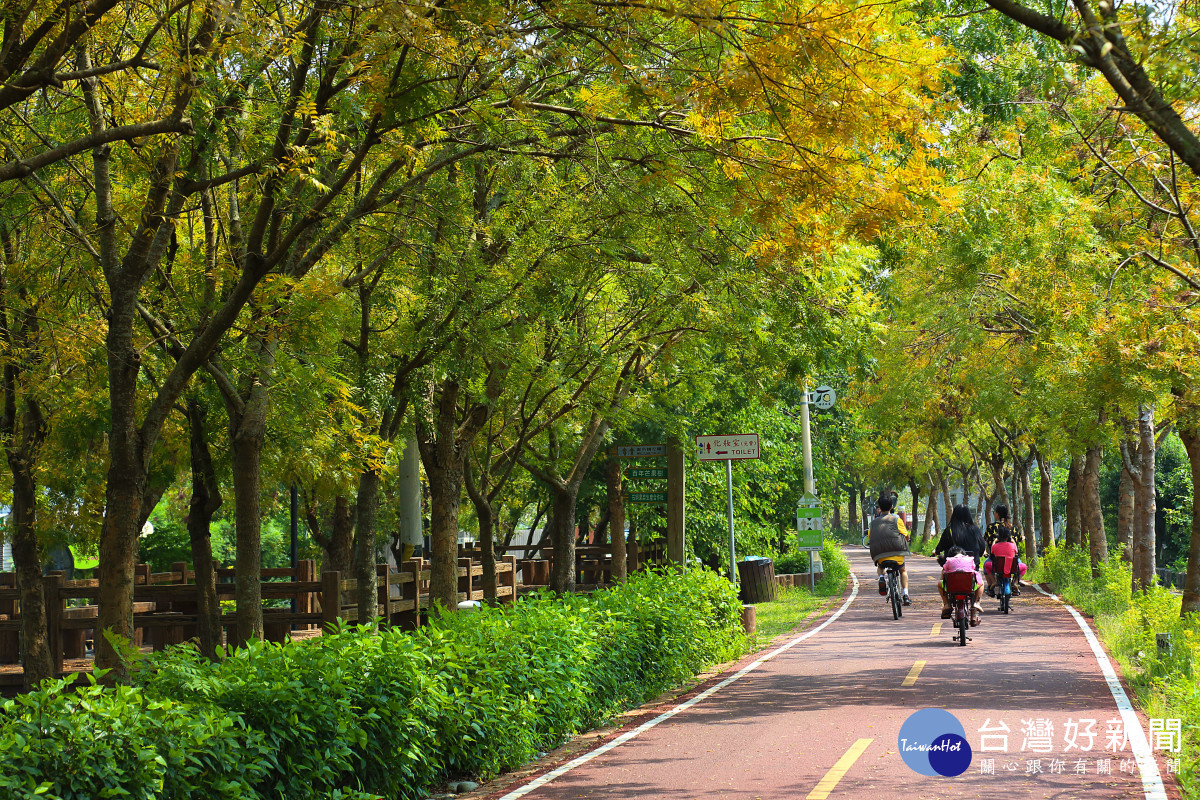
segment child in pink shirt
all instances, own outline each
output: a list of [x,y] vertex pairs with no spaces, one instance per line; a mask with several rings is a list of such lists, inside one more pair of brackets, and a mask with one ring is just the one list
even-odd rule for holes
[[982,597],[984,582],[983,577],[978,571],[973,557],[965,554],[960,547],[952,547],[948,552],[943,568],[943,581],[939,582],[939,589],[943,602],[942,619],[950,619],[952,614],[946,590],[945,576],[951,573],[958,572],[972,573],[974,577],[974,602],[972,606],[970,622],[972,626],[978,625],[982,610],[980,604]]

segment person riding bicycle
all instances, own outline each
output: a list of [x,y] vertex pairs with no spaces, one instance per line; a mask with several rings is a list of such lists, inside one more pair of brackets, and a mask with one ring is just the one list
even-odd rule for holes
[[943,531],[934,552],[939,560],[939,564],[944,564],[945,556],[950,549],[955,546],[972,555],[978,570],[979,560],[986,554],[986,546],[983,534],[975,524],[970,509],[966,506],[961,504],[954,507],[948,526]]
[[[945,565],[950,551],[957,546],[963,553],[970,554],[978,580],[976,607],[981,612],[977,603],[981,601],[984,582],[983,576],[979,572],[980,558],[986,553],[986,546],[983,534],[975,524],[970,509],[961,503],[954,508],[948,525],[942,533],[934,552],[940,564]],[[942,618],[946,619],[950,618],[950,608],[943,589],[943,605]],[[976,612],[972,611],[973,624],[977,624]]]
[[[1012,555],[1019,560],[1021,539],[1011,519],[1008,507],[1004,504],[997,504],[994,510],[997,519],[989,524],[985,533],[985,540],[988,556],[983,565],[985,577],[987,578],[987,592],[989,596],[994,596],[995,581],[992,555],[994,546],[1003,532],[1008,534],[1007,541],[1011,543],[1016,552]],[[1024,575],[1026,568],[1025,564],[1020,563],[1020,574],[1013,582],[1013,595],[1019,595],[1020,577]],[[1010,555],[1006,546],[1003,550],[1005,555]]]
[[973,599],[970,615],[970,626],[974,627],[978,625],[981,619],[982,610],[981,603],[984,583],[982,577],[978,572],[974,558],[961,548],[953,545],[947,552],[943,565],[943,579],[937,583],[943,604],[941,619],[950,619],[953,613],[950,604],[950,598],[948,594],[946,577],[950,574],[958,572],[970,573],[974,576],[973,587]]
[[991,548],[990,557],[984,563],[984,570],[987,583],[987,592],[989,596],[995,597],[998,574],[1010,574],[1017,578],[1013,582],[1011,594],[1016,595],[1021,594],[1015,585],[1026,572],[1026,565],[1020,561],[1018,547],[1012,540],[1012,533],[1006,529],[1002,529],[998,532],[996,541]]
[[885,492],[880,496],[877,506],[878,513],[870,523],[869,544],[871,556],[877,566],[877,573],[879,577],[879,590],[881,595],[887,595],[886,577],[880,562],[886,560],[896,562],[899,566],[904,605],[911,605],[908,589],[908,575],[904,565],[905,557],[909,552],[909,545],[903,520],[892,512],[896,501],[890,493]]

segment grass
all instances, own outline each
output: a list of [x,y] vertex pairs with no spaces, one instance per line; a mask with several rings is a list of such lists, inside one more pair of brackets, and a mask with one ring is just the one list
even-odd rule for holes
[[842,595],[849,577],[849,563],[837,543],[827,541],[821,553],[821,560],[824,570],[814,592],[807,588],[779,587],[775,601],[756,604],[756,631],[754,647],[762,647],[781,634],[789,632],[802,624],[809,615],[827,606]]
[[795,629],[813,612],[828,604],[832,598],[813,594],[806,588],[780,587],[775,600],[756,604],[756,618],[757,628],[754,645],[757,649],[763,647],[777,636]]
[[[1119,553],[1110,553],[1108,564],[1102,564],[1097,578],[1092,577],[1087,551],[1052,547],[1026,580],[1051,584],[1064,601],[1092,616],[1096,630],[1118,664],[1139,705],[1151,719],[1181,719],[1183,731],[1182,753],[1172,754],[1181,757],[1181,768],[1177,776],[1184,800],[1200,800],[1200,691],[1196,670],[1200,663],[1200,620],[1195,615],[1180,617],[1180,597],[1157,585],[1144,594],[1131,592],[1131,567],[1120,560]],[[1158,652],[1155,633],[1170,633],[1174,642],[1171,652]]]

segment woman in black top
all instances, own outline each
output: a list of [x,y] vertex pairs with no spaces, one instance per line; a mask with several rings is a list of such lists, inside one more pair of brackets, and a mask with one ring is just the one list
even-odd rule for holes
[[973,555],[977,570],[980,560],[987,552],[983,534],[976,525],[968,507],[961,504],[954,508],[949,524],[943,532],[934,552],[943,565],[947,551],[956,546]]

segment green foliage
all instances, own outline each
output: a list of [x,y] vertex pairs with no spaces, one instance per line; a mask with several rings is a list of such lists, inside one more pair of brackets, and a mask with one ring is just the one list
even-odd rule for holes
[[0,743],[7,757],[0,783],[14,797],[30,796],[46,783],[46,797],[91,798],[108,796],[182,798],[421,798],[425,787],[448,775],[491,776],[521,764],[574,733],[656,695],[714,663],[738,656],[746,647],[735,588],[711,571],[638,573],[623,585],[588,596],[537,594],[510,605],[444,615],[414,633],[351,627],[307,642],[284,645],[255,642],[214,664],[184,646],[148,658],[137,671],[138,687],[87,687],[73,695],[60,683],[7,703],[0,715]]
[[826,541],[821,552],[821,560],[824,570],[821,580],[817,583],[817,594],[836,595],[842,592],[850,572],[850,565],[847,558],[836,543]]
[[261,795],[253,788],[267,776],[273,755],[260,734],[218,708],[154,697],[136,688],[124,686],[109,689],[93,684],[75,688],[69,679],[47,682],[41,690],[5,702],[0,709],[0,743],[7,760],[0,774],[0,793],[9,798],[45,797],[66,800],[91,800],[104,797],[155,798],[255,798]]
[[[1101,568],[1100,577],[1092,579],[1086,550],[1055,547],[1048,550],[1042,562],[1032,575],[1034,580],[1049,582],[1065,601],[1092,615],[1097,629],[1117,659],[1148,717],[1181,718],[1184,735],[1180,780],[1185,798],[1200,797],[1196,777],[1200,762],[1197,757],[1200,740],[1200,686],[1196,679],[1196,666],[1200,659],[1200,619],[1195,615],[1180,617],[1180,597],[1157,584],[1145,593],[1132,593],[1130,567],[1114,555]],[[1173,644],[1169,650],[1158,650],[1156,634],[1169,633]]]
[[1104,614],[1123,613],[1131,604],[1132,573],[1130,565],[1122,561],[1116,553],[1110,554],[1109,561],[1099,564],[1099,576],[1093,579],[1089,553],[1086,549],[1061,546],[1052,546],[1043,553],[1042,560],[1028,578],[1034,582],[1048,582],[1054,585],[1064,601],[1093,616]]
[[776,575],[803,573],[809,572],[809,560],[807,552],[797,551],[792,551],[774,559],[774,571]]

